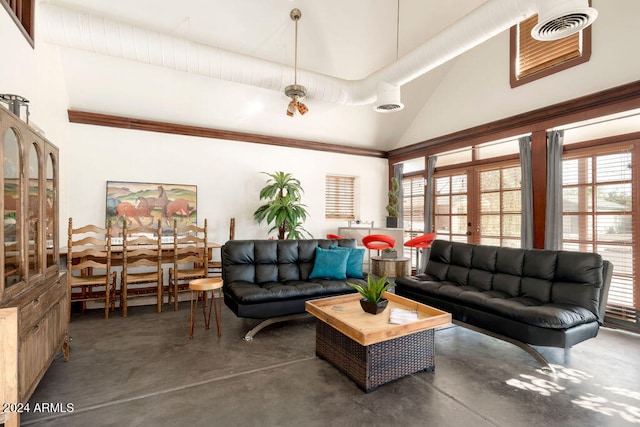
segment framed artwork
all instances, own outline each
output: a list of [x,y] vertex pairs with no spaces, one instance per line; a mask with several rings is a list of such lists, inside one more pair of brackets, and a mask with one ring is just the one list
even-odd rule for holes
[[114,229],[122,229],[125,220],[127,222],[127,226],[133,230],[137,227],[154,225],[160,219],[163,234],[173,234],[173,220],[176,219],[179,227],[197,223],[197,185],[106,181],[106,212],[105,225],[110,218]]

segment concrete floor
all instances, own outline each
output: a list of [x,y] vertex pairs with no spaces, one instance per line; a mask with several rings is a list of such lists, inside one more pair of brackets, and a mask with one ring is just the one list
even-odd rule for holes
[[70,328],[72,338],[70,361],[55,360],[30,400],[31,408],[47,403],[73,404],[73,412],[33,412],[22,415],[22,425],[53,426],[371,426],[391,425],[406,426],[622,426],[640,423],[640,336],[619,330],[602,328],[598,337],[575,346],[566,361],[561,349],[544,349],[543,353],[556,367],[556,376],[546,375],[531,356],[514,345],[455,326],[436,331],[436,368],[434,372],[420,372],[387,384],[368,394],[363,393],[352,381],[327,362],[315,357],[315,326],[312,318],[271,326],[257,334],[253,342],[244,342],[241,337],[258,322],[237,318],[227,308],[223,308],[223,329],[221,338],[216,337],[215,326],[206,332],[199,316],[193,340],[188,339],[189,305],[187,301],[175,313],[167,304],[163,313],[157,314],[151,306],[131,307],[127,319],[115,312],[110,320],[104,320],[99,309],[73,315]]

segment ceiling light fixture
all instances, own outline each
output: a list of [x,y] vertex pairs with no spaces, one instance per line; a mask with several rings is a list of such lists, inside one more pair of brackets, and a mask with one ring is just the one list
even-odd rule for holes
[[294,84],[286,87],[284,91],[286,96],[290,97],[291,101],[287,108],[286,114],[292,118],[297,110],[302,116],[308,111],[308,107],[303,103],[299,101],[306,96],[307,91],[305,87],[297,84],[297,62],[298,40],[298,22],[301,17],[301,12],[298,8],[291,9],[290,16],[295,23],[295,48],[294,71]]

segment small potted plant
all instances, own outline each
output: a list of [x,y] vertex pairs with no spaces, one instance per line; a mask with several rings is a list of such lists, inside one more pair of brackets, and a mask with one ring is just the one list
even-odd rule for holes
[[386,276],[384,276],[376,280],[373,275],[369,274],[366,287],[360,284],[347,282],[348,285],[351,286],[357,290],[363,298],[360,301],[361,307],[365,312],[373,314],[378,314],[384,311],[388,304],[388,300],[382,297],[390,285]]
[[387,248],[382,251],[382,258],[385,259],[397,259],[397,251],[393,248]]

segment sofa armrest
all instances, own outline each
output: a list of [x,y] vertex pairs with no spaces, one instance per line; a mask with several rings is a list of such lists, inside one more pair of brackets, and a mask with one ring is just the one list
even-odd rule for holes
[[606,308],[613,270],[613,266],[610,261],[604,260],[603,263],[603,284],[600,291],[599,307],[598,314],[598,322],[601,326],[604,322],[605,312]]

